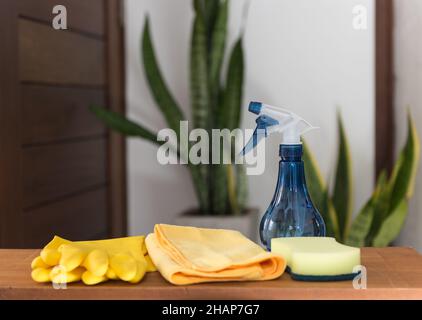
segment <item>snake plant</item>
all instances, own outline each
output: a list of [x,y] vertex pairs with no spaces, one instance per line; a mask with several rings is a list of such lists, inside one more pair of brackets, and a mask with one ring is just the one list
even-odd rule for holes
[[382,247],[390,245],[399,234],[407,215],[409,199],[412,197],[414,188],[416,175],[419,162],[420,147],[418,135],[412,118],[409,112],[408,119],[408,130],[407,141],[398,158],[390,175],[384,169],[378,177],[375,189],[370,198],[352,221],[353,207],[353,185],[350,150],[347,138],[341,117],[338,117],[339,137],[338,154],[334,186],[331,193],[323,179],[315,159],[310,150],[305,143],[304,154],[305,168],[310,194],[315,204],[323,216],[327,226],[327,234],[334,237],[339,241],[356,247],[369,246]]
[[[222,68],[227,39],[227,28],[229,9],[229,0],[193,0],[194,17],[191,37],[190,56],[190,88],[192,119],[189,123],[192,128],[203,128],[209,132],[213,129],[233,129],[240,127],[242,93],[244,72],[244,58],[241,35],[230,51],[226,74],[222,75]],[[188,166],[197,195],[201,214],[241,214],[247,199],[247,184],[245,171],[242,165],[228,164],[193,165],[189,162]],[[169,127],[179,135],[179,125],[181,120],[188,120],[170,91],[160,69],[153,46],[150,30],[149,20],[146,16],[141,42],[142,61],[146,78],[157,106],[163,115]],[[121,115],[93,105],[90,109],[109,127],[125,135],[139,137],[158,144],[157,135],[139,124],[132,121]]]

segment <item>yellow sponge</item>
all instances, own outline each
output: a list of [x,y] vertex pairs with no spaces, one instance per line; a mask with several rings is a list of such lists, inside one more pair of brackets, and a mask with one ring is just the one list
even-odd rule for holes
[[273,238],[271,241],[271,251],[281,255],[286,259],[288,270],[291,274],[293,279],[297,280],[314,281],[322,281],[345,280],[352,279],[359,273],[354,268],[360,265],[360,249],[340,244],[334,238],[326,237],[291,237],[289,238]]

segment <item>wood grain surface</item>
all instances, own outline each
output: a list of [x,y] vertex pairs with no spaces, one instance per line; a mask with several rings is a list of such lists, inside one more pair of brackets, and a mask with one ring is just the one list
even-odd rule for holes
[[68,196],[105,183],[106,181],[106,143],[104,138],[100,138],[80,142],[48,145],[25,148],[22,155],[22,168],[23,194],[22,199],[25,210],[41,204],[46,204],[61,197]]
[[96,286],[88,287],[80,283],[69,284],[66,289],[54,289],[51,284],[39,284],[32,281],[30,277],[30,262],[38,254],[39,250],[18,250],[8,249],[0,250],[0,299],[150,299],[422,299],[422,257],[414,249],[408,248],[393,247],[380,249],[374,248],[362,248],[362,264],[367,268],[367,288],[358,290],[353,288],[352,281],[330,282],[305,282],[293,281],[287,273],[283,274],[279,279],[270,281],[240,282],[215,283],[184,286],[174,286],[165,281],[158,272],[147,274],[143,281],[136,285],[115,281],[110,281]]
[[104,58],[104,42],[69,31],[58,31],[53,29],[50,25],[44,24],[21,18],[18,20],[19,32],[19,58],[20,64],[19,73],[21,81],[53,84],[70,85],[101,86],[105,84]]
[[24,242],[25,248],[37,248],[42,246],[50,240],[55,234],[59,234],[65,238],[73,239],[88,240],[98,237],[107,237],[107,208],[106,203],[107,191],[105,185],[89,191],[67,197],[43,206],[30,210],[24,212],[24,217],[25,223],[23,226]]
[[73,139],[79,139],[88,138],[97,135],[105,135],[106,131],[104,126],[89,110],[89,106],[93,105],[102,106],[106,105],[104,97],[105,93],[103,89],[82,88],[36,85],[23,84],[21,93],[22,107],[22,141],[23,145],[31,145],[49,142],[55,142]]

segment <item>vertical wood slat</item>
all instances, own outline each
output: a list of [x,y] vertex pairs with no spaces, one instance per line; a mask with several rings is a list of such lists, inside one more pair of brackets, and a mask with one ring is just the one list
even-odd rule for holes
[[376,0],[375,35],[376,42],[375,47],[376,81],[375,86],[376,90],[375,95],[376,102],[375,121],[376,150],[375,155],[375,172],[377,177],[382,170],[386,169],[390,172],[393,166],[394,158],[394,141],[395,129],[393,103],[394,93],[393,54],[393,0]]
[[[122,3],[118,0],[107,0],[106,5],[106,16],[107,42],[106,47],[107,55],[106,59],[108,68],[107,71],[108,91],[107,104],[112,111],[124,114],[125,110],[124,56],[124,36],[121,18],[123,13],[122,10]],[[109,210],[110,232],[110,236],[115,237],[126,235],[127,231],[126,179],[126,145],[125,139],[122,135],[112,132],[109,133],[108,157],[109,196],[110,202]]]
[[20,116],[18,108],[20,101],[19,97],[18,66],[18,45],[17,36],[18,32],[17,17],[17,3],[13,0],[2,0],[0,3],[0,41],[1,45],[0,54],[0,160],[0,246],[5,247],[22,247],[22,241],[20,199],[21,195],[20,162],[20,132],[19,128],[20,120]]
[[105,84],[104,43],[102,40],[95,39],[69,31],[63,30],[55,30],[49,25],[21,18],[19,18],[19,73],[21,81],[53,84],[74,85],[101,86]]

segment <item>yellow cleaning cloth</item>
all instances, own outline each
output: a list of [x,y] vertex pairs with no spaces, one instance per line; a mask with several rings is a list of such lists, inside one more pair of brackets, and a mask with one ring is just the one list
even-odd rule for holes
[[205,282],[222,281],[268,280],[277,278],[285,271],[286,261],[279,255],[264,251],[260,246],[245,237],[239,232],[231,230],[211,229],[177,226],[162,224],[156,224],[153,233],[148,235],[145,241],[151,259],[163,277],[173,284],[182,285]]
[[141,236],[91,241],[80,241],[74,242],[55,236],[43,249],[40,253],[40,256],[35,258],[31,264],[32,272],[31,274],[34,281],[42,282],[68,283],[82,280],[85,285],[94,285],[109,280],[119,279],[133,283],[141,281],[145,273],[151,271],[156,271],[148,255],[144,241],[145,237]]

